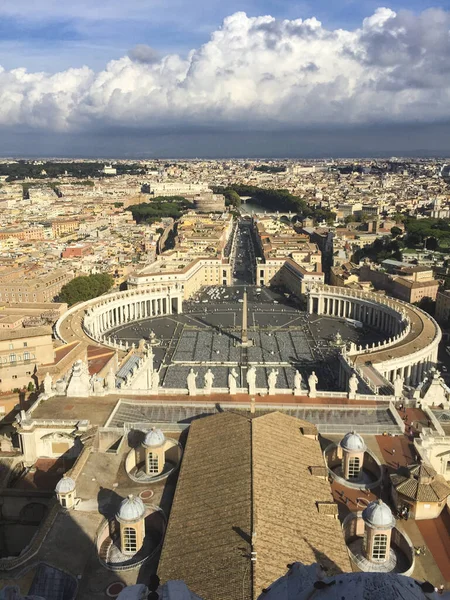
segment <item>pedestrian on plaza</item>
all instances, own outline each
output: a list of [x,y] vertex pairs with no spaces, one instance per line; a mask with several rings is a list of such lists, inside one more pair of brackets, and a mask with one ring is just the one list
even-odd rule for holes
[[438,593],[441,595],[443,595],[444,591],[444,584],[441,584],[439,587]]
[[396,451],[394,447],[392,450],[392,455],[396,455],[395,454]]

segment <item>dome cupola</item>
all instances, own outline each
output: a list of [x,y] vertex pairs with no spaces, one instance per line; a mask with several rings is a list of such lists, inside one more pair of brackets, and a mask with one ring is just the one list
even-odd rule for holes
[[365,452],[366,448],[366,445],[363,439],[359,434],[354,431],[347,433],[341,441],[340,446],[345,450],[352,452]]
[[130,495],[125,499],[123,500],[121,504],[118,512],[116,516],[118,521],[122,523],[131,523],[136,522],[144,518],[146,510],[145,506],[142,500],[138,497]]
[[365,523],[370,527],[377,529],[392,529],[395,525],[395,519],[389,506],[380,499],[372,502],[362,511],[362,517]]
[[70,477],[64,474],[62,478],[57,483],[55,488],[55,492],[58,494],[66,494],[74,491],[76,486],[75,481]]
[[152,428],[146,435],[144,441],[144,445],[148,448],[155,448],[163,445],[165,441],[165,436],[161,429]]

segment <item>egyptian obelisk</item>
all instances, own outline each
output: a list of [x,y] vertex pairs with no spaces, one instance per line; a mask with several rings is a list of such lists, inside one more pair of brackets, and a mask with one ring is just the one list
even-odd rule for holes
[[253,346],[253,340],[248,338],[248,313],[247,294],[247,290],[244,290],[243,297],[243,307],[242,320],[241,341],[237,345],[244,347],[248,347]]
[[247,309],[247,291],[245,288],[243,295],[243,306],[242,323],[241,344],[244,346],[248,345],[248,333],[247,328],[248,330]]

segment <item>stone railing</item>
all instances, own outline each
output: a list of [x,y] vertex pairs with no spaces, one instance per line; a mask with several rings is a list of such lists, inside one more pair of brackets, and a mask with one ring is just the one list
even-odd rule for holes
[[396,345],[403,341],[410,334],[411,330],[411,324],[408,318],[407,323],[405,328],[398,334],[383,341],[380,341],[371,345],[367,344],[364,346],[351,343],[348,352],[349,355],[359,355],[369,353],[377,352],[388,348]]

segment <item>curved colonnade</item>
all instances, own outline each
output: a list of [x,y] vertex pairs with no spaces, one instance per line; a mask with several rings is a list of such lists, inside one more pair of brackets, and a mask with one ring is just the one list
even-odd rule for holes
[[[392,384],[397,377],[401,377],[406,385],[415,386],[423,380],[425,374],[437,361],[438,346],[441,339],[441,331],[435,320],[422,310],[410,304],[372,292],[365,292],[325,285],[311,287],[308,291],[308,313],[359,321],[385,333],[386,340],[375,345],[363,347],[351,344],[349,349],[343,351],[341,357],[347,368],[341,370],[341,386],[346,389],[351,374],[354,370],[373,392]],[[59,319],[55,327],[57,337],[68,343],[77,340],[87,343],[95,342],[118,349],[128,350],[128,343],[118,342],[108,337],[108,332],[122,325],[140,320],[182,312],[184,289],[180,284],[162,282],[122,292],[114,292],[74,306]]]
[[117,348],[127,349],[128,344],[113,341],[106,336],[108,332],[122,325],[143,319],[181,313],[184,291],[183,286],[177,284],[156,284],[121,292],[115,292],[75,305],[64,314],[56,323],[55,332],[58,338],[67,343],[75,340],[69,338],[77,337],[80,341],[89,342],[93,340],[101,344]]
[[439,326],[432,317],[420,309],[408,303],[372,292],[365,292],[327,285],[311,288],[308,292],[308,312],[358,321],[386,333],[386,341],[363,348],[352,344],[349,350],[344,353],[347,360],[363,379],[367,378],[375,387],[379,387],[386,381],[392,383],[397,377],[401,377],[406,385],[414,386],[422,381],[426,373],[437,362],[438,346],[442,335]]

